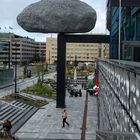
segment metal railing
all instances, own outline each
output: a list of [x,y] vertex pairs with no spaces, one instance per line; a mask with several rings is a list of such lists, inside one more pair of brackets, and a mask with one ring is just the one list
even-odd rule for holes
[[139,137],[138,133],[134,133],[120,132],[107,131],[103,131],[99,130],[97,131],[96,132],[96,140],[140,140],[140,135]]
[[100,60],[102,59],[98,60],[100,88],[98,98],[98,105],[99,119],[98,123],[99,123],[98,127],[99,131],[100,129],[110,131],[115,131],[135,133],[140,132],[140,117],[139,119],[140,114],[139,110],[140,104],[140,99],[139,101],[140,93],[140,63],[124,61],[112,60]]

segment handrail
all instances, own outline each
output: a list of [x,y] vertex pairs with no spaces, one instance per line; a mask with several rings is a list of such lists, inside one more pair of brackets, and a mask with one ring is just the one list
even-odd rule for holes
[[136,73],[140,75],[140,63],[138,62],[130,61],[132,62],[123,60],[108,59],[104,60],[105,59],[98,58],[98,60],[99,60],[110,63],[111,64],[113,64],[117,66],[125,69],[132,72]]
[[104,135],[105,137],[110,136],[114,136],[121,137],[119,136],[126,137],[135,138],[135,140],[140,140],[140,135],[138,133],[124,132],[108,131],[98,130],[96,132],[96,139],[98,136],[99,140],[105,140]]
[[135,133],[135,137],[136,136],[138,140],[140,140],[140,135],[137,133]]
[[101,139],[102,140],[106,140],[98,134],[95,135]]

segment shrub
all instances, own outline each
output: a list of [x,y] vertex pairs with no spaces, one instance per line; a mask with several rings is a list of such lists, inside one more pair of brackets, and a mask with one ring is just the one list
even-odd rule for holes
[[54,90],[50,87],[47,85],[41,85],[39,84],[38,86],[38,84],[34,86],[32,90],[34,93],[39,93],[41,95],[45,95],[52,96],[53,93],[54,95]]

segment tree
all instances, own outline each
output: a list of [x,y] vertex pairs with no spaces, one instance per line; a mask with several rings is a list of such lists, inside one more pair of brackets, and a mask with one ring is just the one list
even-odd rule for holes
[[91,80],[88,80],[87,87],[88,89],[92,89],[93,87],[93,80],[89,79]]
[[35,53],[32,59],[33,62],[39,62],[40,61],[40,57],[39,54]]
[[48,63],[46,63],[45,72],[48,72]]
[[27,65],[24,66],[23,74],[23,78],[26,78],[27,74]]

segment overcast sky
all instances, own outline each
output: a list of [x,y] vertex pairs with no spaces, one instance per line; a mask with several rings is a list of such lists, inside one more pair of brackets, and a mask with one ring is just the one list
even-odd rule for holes
[[[32,3],[39,1],[40,0],[0,0],[0,28],[1,26],[0,32],[12,32],[19,35],[24,36],[28,36],[36,40],[37,41],[46,41],[46,37],[52,35],[48,34],[49,35],[38,33],[29,33],[22,29],[17,23],[16,18],[19,13],[27,6]],[[106,0],[80,0],[83,1],[91,6],[96,10],[97,14],[97,19],[95,27],[92,31],[92,33],[106,33]],[[9,29],[9,26],[13,28],[13,30]],[[52,36],[56,36],[54,33]]]

